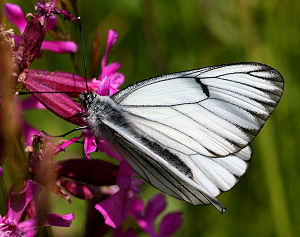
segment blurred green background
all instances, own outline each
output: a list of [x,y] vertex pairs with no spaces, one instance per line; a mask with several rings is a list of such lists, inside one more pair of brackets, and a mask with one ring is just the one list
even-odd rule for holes
[[[119,39],[108,57],[109,61],[119,61],[122,65],[121,71],[126,77],[124,87],[140,80],[161,74],[219,64],[244,61],[253,61],[265,63],[280,71],[286,83],[282,99],[275,111],[253,143],[254,153],[252,161],[247,173],[230,192],[222,194],[219,199],[227,208],[227,212],[221,216],[213,206],[194,206],[168,197],[168,210],[182,211],[184,223],[175,236],[300,236],[300,208],[299,204],[300,194],[300,157],[297,151],[300,140],[300,85],[299,81],[300,69],[300,2],[291,0],[282,1],[276,0],[194,0],[112,0],[106,1],[86,0],[78,2],[78,10],[82,20],[85,42],[89,77],[96,76],[100,73],[100,61],[94,73],[91,67],[92,44],[97,30],[99,29],[101,57],[104,53],[108,29],[114,29],[119,35]],[[61,214],[74,211],[77,218],[70,229],[58,229],[53,232],[58,236],[81,236],[84,226],[85,202],[74,198],[71,207],[65,200],[55,199],[54,211]],[[45,51],[42,58],[35,62],[32,68],[76,72],[76,64],[83,73],[83,63],[81,59],[75,63],[70,55],[60,55]],[[37,127],[53,134],[67,131],[73,126],[51,114],[43,111],[36,111],[25,114],[31,123]],[[60,22],[73,36],[74,40],[79,39],[77,25],[61,20]],[[33,12],[33,1],[20,1],[10,1],[20,4],[25,13]],[[146,183],[143,188],[143,197],[146,199],[159,192]],[[69,157],[79,156],[77,151],[82,149],[81,145],[75,145],[74,151],[65,155]]]

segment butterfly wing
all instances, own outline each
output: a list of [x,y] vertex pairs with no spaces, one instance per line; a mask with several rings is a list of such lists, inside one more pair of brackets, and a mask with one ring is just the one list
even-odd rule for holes
[[233,187],[238,180],[240,176],[244,174],[248,166],[252,153],[250,145],[232,155],[216,159],[208,158],[198,154],[192,156],[188,156],[183,153],[167,148],[153,140],[148,135],[144,135],[135,130],[125,129],[117,124],[109,120],[101,121],[112,131],[108,133],[113,134],[112,145],[138,174],[155,187],[171,196],[191,203],[195,205],[204,204],[213,204],[222,214],[226,209],[215,197],[224,191],[227,191]]
[[181,150],[188,154],[198,154],[208,157],[224,157],[237,152],[248,145],[258,133],[278,103],[283,92],[284,84],[282,76],[274,69],[266,65],[257,63],[241,63],[216,66],[171,74],[149,79],[135,84],[115,94],[112,99],[119,104],[127,114],[127,118],[139,129],[148,134],[153,134],[154,139],[172,148]]
[[137,172],[154,186],[174,197],[182,199],[195,204],[203,204],[212,203],[219,211],[224,212],[224,207],[214,198],[224,191],[231,189],[245,172],[252,154],[250,144],[278,103],[282,94],[284,85],[283,79],[279,72],[268,66],[256,63],[240,63],[210,67],[196,70],[176,73],[150,79],[137,83],[115,94],[112,99],[122,107],[123,114],[133,127],[136,132],[149,142],[142,142],[137,138],[124,138],[130,133],[119,131],[119,146],[123,148],[122,155]]

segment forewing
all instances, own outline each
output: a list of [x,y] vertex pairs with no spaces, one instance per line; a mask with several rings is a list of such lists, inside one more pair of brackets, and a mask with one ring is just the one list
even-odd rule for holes
[[208,157],[224,157],[237,152],[249,145],[260,130],[280,100],[284,85],[283,79],[279,72],[267,65],[255,63],[241,63],[210,67],[189,71],[170,74],[146,80],[135,84],[117,93],[112,97],[123,109],[127,113],[126,117],[140,130],[153,136],[166,146],[183,151],[189,155],[196,154]]

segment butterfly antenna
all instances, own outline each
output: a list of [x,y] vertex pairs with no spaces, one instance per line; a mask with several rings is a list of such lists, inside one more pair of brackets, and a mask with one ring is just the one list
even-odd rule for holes
[[81,40],[82,48],[83,52],[84,68],[84,72],[86,83],[86,88],[87,92],[89,92],[88,88],[87,75],[86,57],[84,43],[83,34],[81,20],[79,16],[78,19],[78,23],[80,32]]
[[38,91],[36,92],[25,92],[21,91],[21,92],[18,91],[14,93],[17,95],[25,95],[40,94],[60,94],[64,93],[69,94],[73,94],[77,92],[63,91],[59,91],[55,92],[57,91],[43,92]]

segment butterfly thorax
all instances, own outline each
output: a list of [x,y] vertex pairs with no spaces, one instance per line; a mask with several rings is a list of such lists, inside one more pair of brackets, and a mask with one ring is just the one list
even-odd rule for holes
[[83,92],[79,95],[79,98],[84,108],[88,110],[91,106],[92,105],[95,98],[96,98],[97,94],[96,94],[92,92],[85,92],[87,91]]
[[97,137],[102,139],[111,138],[110,129],[107,128],[106,124],[110,123],[114,124],[118,127],[127,128],[131,127],[129,123],[125,117],[124,117],[122,109],[120,105],[118,104],[108,96],[101,96],[91,92],[83,92],[79,97],[81,100],[83,105],[87,110],[88,115],[87,120],[88,125],[92,130]]

